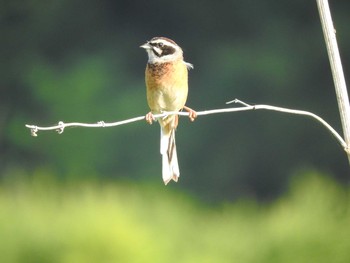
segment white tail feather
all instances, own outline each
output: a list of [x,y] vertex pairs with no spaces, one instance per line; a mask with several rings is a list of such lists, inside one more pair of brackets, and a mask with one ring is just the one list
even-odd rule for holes
[[162,156],[162,175],[164,183],[166,184],[173,180],[177,182],[180,175],[178,163],[176,147],[175,140],[175,132],[174,128],[170,133],[165,133],[162,127],[161,130],[161,139],[160,152]]
[[169,142],[170,134],[165,133],[162,127],[161,126],[161,131],[160,148],[160,152],[162,155],[167,153]]

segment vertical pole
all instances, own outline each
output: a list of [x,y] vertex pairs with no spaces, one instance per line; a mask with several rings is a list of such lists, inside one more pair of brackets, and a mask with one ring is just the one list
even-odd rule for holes
[[344,137],[347,146],[344,150],[346,151],[350,164],[350,147],[349,149],[350,141],[350,108],[348,95],[340,56],[336,38],[336,33],[333,24],[330,10],[328,0],[317,0],[317,3],[321,21],[324,36],[331,67],[338,105],[340,114]]

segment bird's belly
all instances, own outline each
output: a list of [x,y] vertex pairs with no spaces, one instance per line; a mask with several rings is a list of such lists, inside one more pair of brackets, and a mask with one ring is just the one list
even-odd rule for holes
[[175,86],[168,87],[164,87],[159,86],[159,87],[148,90],[147,95],[148,104],[152,112],[157,113],[164,111],[178,111],[183,108],[186,102],[188,90],[187,87],[173,87]]

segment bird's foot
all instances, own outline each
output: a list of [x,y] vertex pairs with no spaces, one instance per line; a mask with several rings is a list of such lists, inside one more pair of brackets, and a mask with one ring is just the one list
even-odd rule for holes
[[147,123],[152,124],[155,119],[152,113],[153,112],[150,112],[146,114],[145,119]]
[[192,109],[186,106],[184,106],[183,109],[187,111],[189,114],[189,118],[192,123],[197,117],[197,115],[196,111],[195,111]]

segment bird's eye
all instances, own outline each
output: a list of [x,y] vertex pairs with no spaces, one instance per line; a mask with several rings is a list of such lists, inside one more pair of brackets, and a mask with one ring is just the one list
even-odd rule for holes
[[159,44],[158,42],[158,47],[162,48],[164,45],[161,41]]

